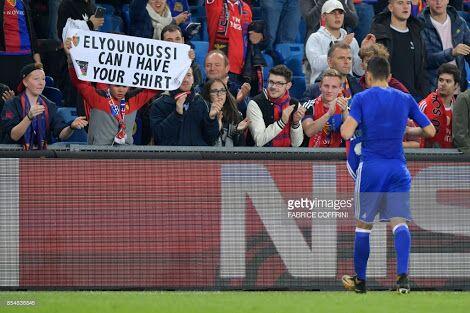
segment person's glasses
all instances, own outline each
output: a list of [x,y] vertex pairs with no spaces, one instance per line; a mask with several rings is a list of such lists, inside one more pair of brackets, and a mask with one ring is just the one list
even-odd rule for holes
[[274,81],[270,80],[268,82],[268,86],[272,86],[281,87],[287,84],[287,82]]
[[208,92],[210,92],[210,94],[215,95],[225,95],[227,91],[224,89],[212,89]]

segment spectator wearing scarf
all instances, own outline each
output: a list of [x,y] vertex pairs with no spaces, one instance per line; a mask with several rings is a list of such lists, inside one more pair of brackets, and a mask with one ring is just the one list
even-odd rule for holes
[[45,85],[45,74],[41,63],[32,63],[23,67],[21,71],[22,81],[18,87],[19,95],[6,102],[2,112],[2,116],[1,127],[4,131],[4,138],[3,143],[11,144],[18,143],[22,144],[25,150],[36,149],[40,150],[47,149],[47,144],[51,142],[52,136],[57,137],[61,140],[65,140],[72,134],[73,130],[82,128],[86,126],[87,122],[84,117],[78,117],[68,126],[57,112],[56,105],[42,95]]
[[248,105],[247,116],[250,121],[249,129],[252,137],[248,138],[248,142],[254,144],[259,147],[263,146],[282,147],[299,147],[303,140],[303,133],[302,126],[300,122],[305,113],[305,108],[299,105],[298,101],[291,98],[288,91],[291,87],[292,72],[284,65],[277,65],[270,70],[268,81],[268,88],[251,100]]
[[342,76],[339,72],[333,69],[329,69],[323,74],[320,86],[321,95],[314,100],[313,106],[308,109],[307,114],[302,123],[306,135],[310,138],[308,147],[339,147],[344,144],[340,132],[341,125],[348,113],[347,106],[347,100],[341,96]]

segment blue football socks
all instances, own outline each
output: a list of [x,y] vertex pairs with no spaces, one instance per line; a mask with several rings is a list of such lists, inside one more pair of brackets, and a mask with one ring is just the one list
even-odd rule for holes
[[409,259],[411,244],[411,236],[407,224],[400,224],[395,226],[393,230],[394,238],[394,242],[396,251],[397,267],[397,275],[408,274],[408,269]]
[[370,230],[361,229],[357,227],[355,232],[354,253],[354,263],[355,271],[357,275],[357,279],[366,280],[366,274],[367,264],[370,252]]

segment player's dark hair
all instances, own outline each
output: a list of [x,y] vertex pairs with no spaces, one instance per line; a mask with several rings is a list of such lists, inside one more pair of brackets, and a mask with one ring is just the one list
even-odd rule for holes
[[374,80],[388,80],[388,78],[390,74],[390,65],[387,59],[380,57],[375,56],[370,59],[367,64],[367,72],[372,76]]
[[292,72],[288,67],[282,64],[279,64],[270,69],[269,74],[277,75],[279,76],[283,76],[286,80],[286,82],[291,82],[293,73]]
[[460,83],[461,72],[460,71],[457,66],[453,64],[445,63],[446,64],[442,64],[438,69],[437,76],[438,79],[441,74],[447,74],[452,75],[455,83]]

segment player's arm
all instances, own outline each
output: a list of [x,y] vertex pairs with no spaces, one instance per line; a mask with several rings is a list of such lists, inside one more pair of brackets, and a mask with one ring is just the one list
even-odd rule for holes
[[348,140],[353,136],[356,129],[358,125],[358,123],[352,116],[348,116],[344,122],[341,126],[341,130],[340,128],[342,138],[346,140]]
[[420,127],[406,127],[406,134],[413,136],[418,136],[426,138],[431,138],[435,136],[436,130],[434,126],[430,121],[428,117],[420,110],[417,103],[409,95],[410,103],[409,101],[410,106],[410,110],[409,117]]
[[427,138],[431,138],[435,136],[436,130],[433,124],[429,123],[428,125],[422,128],[420,127],[407,127],[406,130],[406,134],[412,136],[417,136]]

